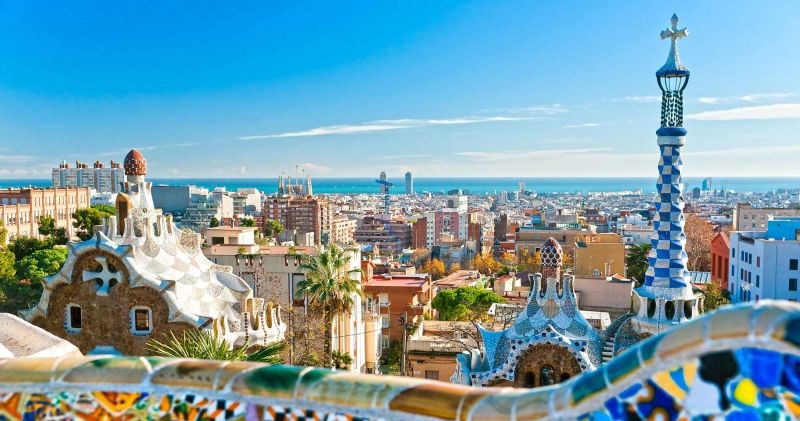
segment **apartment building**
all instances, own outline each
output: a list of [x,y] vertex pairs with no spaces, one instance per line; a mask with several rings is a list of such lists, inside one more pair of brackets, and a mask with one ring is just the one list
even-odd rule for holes
[[739,231],[767,231],[768,221],[773,218],[788,217],[800,217],[800,207],[796,208],[755,207],[748,203],[737,203],[733,217],[733,229]]
[[731,294],[731,302],[735,304],[740,302],[757,301],[764,299],[781,299],[795,301],[800,300],[800,290],[798,284],[800,280],[800,218],[783,217],[780,219],[768,220],[766,231],[738,231],[730,233],[730,269],[728,281],[728,289]]
[[105,167],[100,161],[96,161],[91,167],[87,164],[76,160],[74,168],[65,161],[60,164],[58,168],[53,168],[52,173],[52,182],[53,188],[68,188],[87,187],[101,193],[117,193],[121,190],[121,186],[124,181],[124,172],[122,164],[112,161],[109,166]]
[[44,216],[52,217],[57,228],[65,228],[69,237],[73,237],[75,230],[73,226],[73,214],[76,210],[89,207],[91,195],[89,188],[85,187],[77,188],[51,188],[47,189],[27,188],[0,189],[0,219],[8,233],[8,239],[25,236],[40,238],[38,231],[39,219]]

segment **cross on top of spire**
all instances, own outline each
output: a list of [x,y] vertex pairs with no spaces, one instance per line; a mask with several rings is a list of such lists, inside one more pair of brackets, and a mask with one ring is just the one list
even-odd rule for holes
[[679,29],[677,25],[679,20],[677,14],[673,14],[671,21],[671,26],[661,32],[660,35],[662,39],[671,38],[671,43],[670,52],[666,62],[656,73],[657,76],[671,76],[688,75],[689,71],[680,61],[677,42],[680,39],[688,35],[688,28]]
[[678,29],[677,25],[679,20],[677,14],[673,14],[671,21],[672,27],[664,30],[660,34],[662,39],[671,38],[673,39],[673,42],[678,42],[676,41],[683,37],[688,36],[688,28]]

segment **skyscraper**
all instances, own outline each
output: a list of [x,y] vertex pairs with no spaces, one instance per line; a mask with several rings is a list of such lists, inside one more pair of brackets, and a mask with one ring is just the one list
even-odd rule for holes
[[[385,182],[387,180],[387,176],[385,171],[381,171],[379,178],[380,180]],[[387,188],[385,184],[380,184],[380,194],[384,195],[386,192]]]
[[406,172],[405,177],[405,193],[408,195],[414,194],[413,177],[412,173],[410,172]]

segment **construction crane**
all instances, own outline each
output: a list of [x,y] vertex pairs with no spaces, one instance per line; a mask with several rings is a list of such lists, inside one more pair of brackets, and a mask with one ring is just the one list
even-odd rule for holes
[[394,186],[394,184],[383,179],[376,179],[375,182],[383,187],[384,196],[383,200],[385,201],[383,206],[384,210],[384,214],[390,215],[390,188]]

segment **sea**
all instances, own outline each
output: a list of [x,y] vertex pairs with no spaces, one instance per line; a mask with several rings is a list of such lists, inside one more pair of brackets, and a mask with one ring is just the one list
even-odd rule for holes
[[[656,177],[562,177],[556,178],[534,177],[419,177],[413,180],[415,193],[445,193],[459,189],[468,194],[479,194],[496,193],[504,191],[518,191],[522,181],[526,190],[545,193],[631,192],[640,190],[645,193],[655,192]],[[715,177],[710,179],[710,189],[721,189],[739,192],[767,192],[779,190],[800,190],[800,177]],[[193,185],[210,189],[222,187],[229,191],[235,191],[241,187],[255,188],[264,192],[276,192],[278,183],[277,178],[153,178],[149,180],[156,185]],[[314,193],[338,194],[379,193],[379,187],[374,178],[313,178]],[[0,179],[0,188],[17,187],[50,187],[52,184],[50,179]],[[701,187],[706,178],[686,177],[684,181],[687,192],[696,187]],[[405,192],[404,178],[388,178],[395,185],[390,192],[399,194]]]

